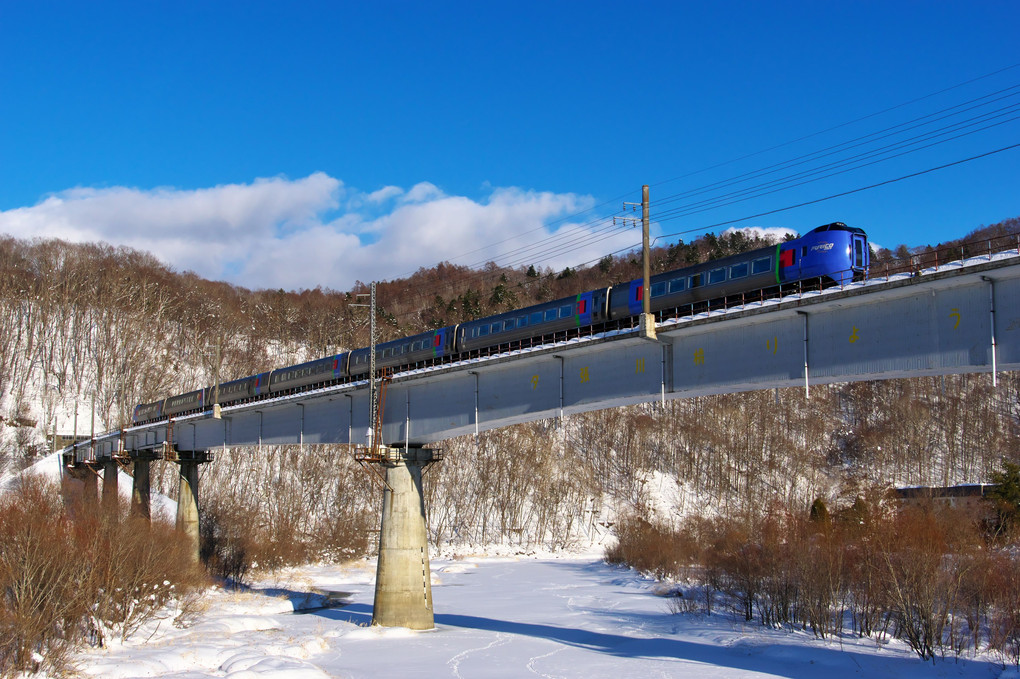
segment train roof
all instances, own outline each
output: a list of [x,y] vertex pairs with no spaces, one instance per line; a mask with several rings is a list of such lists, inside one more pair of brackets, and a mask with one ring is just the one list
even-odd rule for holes
[[850,227],[842,222],[836,222],[817,227],[808,232],[809,233],[832,231],[846,231],[854,233],[865,234],[864,230],[856,227]]

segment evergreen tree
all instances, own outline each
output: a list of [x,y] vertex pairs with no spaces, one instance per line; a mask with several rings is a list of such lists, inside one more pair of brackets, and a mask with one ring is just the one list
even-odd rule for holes
[[1015,533],[1020,524],[1020,464],[1003,460],[1003,470],[992,473],[992,482],[997,486],[987,492],[986,499],[993,503],[996,514],[994,529],[995,535],[1010,535]]

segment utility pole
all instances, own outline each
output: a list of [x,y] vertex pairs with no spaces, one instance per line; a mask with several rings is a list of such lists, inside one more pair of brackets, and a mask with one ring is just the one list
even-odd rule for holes
[[217,340],[215,359],[215,383],[213,395],[213,417],[217,419],[221,419],[221,407],[219,401],[221,357],[221,347],[223,339],[223,334],[221,330]]
[[[639,318],[639,335],[644,338],[652,340],[657,340],[655,320],[650,310],[650,238],[649,234],[650,224],[649,185],[642,185],[642,200],[640,204],[642,209],[642,241],[643,275],[641,292],[642,306],[642,312]],[[624,207],[630,206],[637,207],[636,203],[625,202]],[[637,221],[627,217],[623,218],[624,223]]]
[[370,437],[369,445],[374,451],[377,447],[379,434],[376,430],[376,422],[378,405],[377,400],[378,396],[376,378],[376,284],[373,280],[370,289],[370,383]]
[[650,315],[650,249],[649,226],[649,185],[643,185],[642,190],[642,237],[643,259],[643,315]]
[[[354,307],[369,307],[370,326],[369,385],[370,411],[368,448],[374,453],[376,449],[377,440],[376,423],[378,407],[377,398],[376,369],[376,283],[372,282],[370,286],[370,301],[368,305],[362,304],[350,304]],[[356,295],[364,298],[364,293]]]

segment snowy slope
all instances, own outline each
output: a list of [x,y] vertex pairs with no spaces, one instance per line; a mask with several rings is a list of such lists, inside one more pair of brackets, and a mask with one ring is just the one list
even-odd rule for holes
[[[592,555],[585,557],[526,559],[483,558],[433,562],[433,584],[437,629],[425,632],[370,627],[375,562],[365,560],[347,567],[311,567],[292,571],[278,580],[257,585],[251,593],[214,591],[205,596],[205,613],[188,629],[176,629],[164,620],[146,643],[146,630],[122,647],[87,652],[79,657],[84,675],[115,678],[147,677],[259,679],[466,677],[698,677],[780,677],[840,679],[846,677],[979,677],[1016,676],[989,659],[923,663],[902,643],[892,642],[879,648],[873,640],[818,641],[808,633],[766,629],[735,621],[731,615],[671,615],[654,582],[625,569],[607,566]],[[295,608],[321,605],[325,591],[350,602],[348,606],[293,613]]]

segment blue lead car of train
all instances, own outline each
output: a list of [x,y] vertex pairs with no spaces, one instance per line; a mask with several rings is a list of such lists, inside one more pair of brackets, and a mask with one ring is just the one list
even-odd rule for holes
[[[870,249],[865,231],[837,222],[814,229],[800,237],[775,245],[655,275],[650,280],[650,309],[653,313],[770,289],[801,281],[815,281],[823,285],[842,284],[866,278],[870,262]],[[628,319],[643,312],[643,280],[637,279],[623,284],[584,292],[580,294],[376,345],[376,369],[394,369],[447,359],[462,354],[550,338],[570,331]],[[370,348],[363,348],[237,380],[211,387],[136,406],[132,418],[135,425],[206,410],[216,403],[225,406],[333,385],[354,378],[366,378],[370,369]]]

